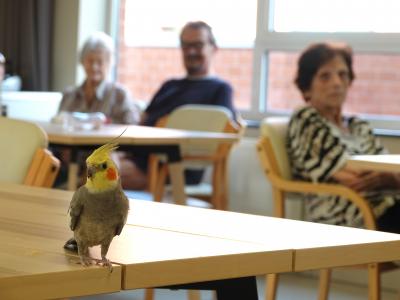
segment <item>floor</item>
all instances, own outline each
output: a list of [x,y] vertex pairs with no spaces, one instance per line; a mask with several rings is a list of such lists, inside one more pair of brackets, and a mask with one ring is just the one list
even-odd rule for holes
[[[316,293],[317,285],[317,280],[308,275],[300,274],[282,274],[280,282],[277,300],[304,300],[317,299]],[[343,283],[333,283],[331,289],[330,300],[367,300],[367,289],[363,286],[356,286]],[[144,296],[143,290],[136,290],[104,295],[74,298],[74,299],[101,300],[144,300],[143,294]],[[154,300],[188,300],[187,293],[183,291],[156,290],[156,295]],[[394,291],[384,291],[382,295],[382,300],[398,300],[397,293]],[[260,300],[264,299],[264,288],[265,286],[263,277],[259,277],[257,281],[259,296]],[[205,292],[201,292],[201,300],[213,300],[213,294],[207,291]]]

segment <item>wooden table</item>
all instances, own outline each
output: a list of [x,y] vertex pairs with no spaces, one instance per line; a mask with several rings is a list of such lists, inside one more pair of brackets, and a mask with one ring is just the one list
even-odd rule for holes
[[[134,203],[132,211],[128,218],[127,224],[193,234],[240,241],[262,245],[270,250],[277,250],[292,249],[294,254],[293,267],[292,271],[299,271],[341,266],[346,266],[371,262],[379,262],[397,260],[400,256],[399,250],[400,240],[400,235],[390,233],[316,223],[230,212],[215,210],[211,210],[149,202],[142,202]],[[135,213],[135,206],[139,212]]]
[[46,132],[48,136],[50,144],[56,146],[69,147],[72,151],[72,159],[69,167],[68,190],[75,190],[77,186],[77,180],[78,166],[76,162],[77,156],[77,152],[81,150],[93,149],[117,137],[123,132],[125,133],[118,140],[120,150],[131,151],[135,153],[159,153],[167,155],[174,199],[179,204],[184,204],[186,199],[184,191],[184,183],[183,168],[181,162],[181,153],[180,149],[182,145],[201,145],[213,143],[232,143],[237,141],[239,137],[235,134],[207,132],[191,131],[152,127],[131,125],[106,125],[97,130],[87,130],[73,131],[66,129],[61,125],[40,122],[39,124]]
[[0,299],[52,299],[69,297],[75,295],[86,295],[116,292],[121,290],[122,267],[114,264],[112,273],[102,267],[82,268],[76,255],[71,255],[63,250],[63,243],[72,236],[68,228],[68,219],[66,211],[68,204],[64,196],[70,196],[56,190],[32,189],[21,186],[0,184],[0,234],[1,238],[0,249]]
[[[364,263],[396,260],[400,259],[400,236],[394,234],[252,215],[135,200],[131,200],[131,209],[127,223],[121,235],[113,239],[107,258],[117,265],[111,275],[100,267],[85,268],[75,264],[79,258],[63,250],[62,245],[71,235],[68,226],[67,208],[73,192],[28,187],[8,184],[0,184],[0,232],[2,239],[0,250],[0,262],[0,299],[17,298],[39,289],[42,298],[66,297],[115,291],[114,282],[120,279],[120,289],[131,289],[157,287],[202,288],[219,289],[219,299],[257,299],[255,275],[342,266]],[[21,289],[21,282],[28,274],[30,279],[25,289]],[[100,258],[100,247],[90,249],[93,256]],[[90,284],[95,277],[100,284]],[[70,277],[81,279],[68,281]]]
[[396,172],[400,172],[400,154],[385,154],[381,155],[357,155],[353,156],[347,161],[347,165],[354,168],[381,171]]

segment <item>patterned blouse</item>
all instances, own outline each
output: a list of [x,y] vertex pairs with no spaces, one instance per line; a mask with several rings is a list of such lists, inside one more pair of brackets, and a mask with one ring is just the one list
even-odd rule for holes
[[111,123],[124,124],[138,124],[140,119],[140,109],[133,101],[126,89],[119,84],[113,82],[105,81],[100,84],[96,90],[94,102],[89,107],[85,101],[83,85],[76,88],[70,88],[65,91],[60,106],[59,111],[78,112],[90,113],[91,112],[102,112],[110,119]]
[[[293,176],[297,179],[314,182],[335,182],[332,176],[335,172],[342,168],[350,155],[363,154],[382,154],[387,152],[373,134],[372,130],[368,123],[355,117],[343,118],[344,127],[349,129],[346,133],[320,115],[314,107],[306,106],[296,111],[290,120],[287,138],[287,147]],[[359,210],[350,202],[339,196],[323,195],[306,195],[306,216],[308,220],[323,223],[356,227],[363,227],[362,220]],[[375,215],[380,216],[397,201],[400,201],[400,192],[391,190],[366,192],[362,195],[369,200]]]

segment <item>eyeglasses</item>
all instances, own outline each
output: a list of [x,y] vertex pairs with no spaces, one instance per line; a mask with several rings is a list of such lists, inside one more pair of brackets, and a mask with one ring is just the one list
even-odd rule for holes
[[181,48],[184,50],[188,50],[192,48],[193,49],[198,50],[198,51],[203,49],[203,48],[209,43],[200,41],[194,42],[186,42],[182,41],[181,44]]

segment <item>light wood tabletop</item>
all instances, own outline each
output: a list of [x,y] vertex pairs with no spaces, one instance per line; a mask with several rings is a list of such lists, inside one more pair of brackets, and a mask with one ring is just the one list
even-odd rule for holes
[[49,193],[46,189],[26,189],[22,186],[6,185],[1,185],[0,200],[0,234],[2,241],[0,245],[0,299],[46,299],[63,298],[78,295],[86,295],[117,292],[121,290],[122,267],[114,264],[112,273],[106,268],[95,266],[91,268],[82,268],[77,256],[64,251],[62,247],[67,238],[71,237],[71,232],[68,227],[68,220],[66,212],[69,202],[60,200],[57,191],[50,190],[53,196],[41,197]]
[[[114,238],[107,256],[114,263],[122,266],[121,289],[132,289],[175,285],[276,273],[350,265],[373,262],[400,260],[400,236],[395,234],[268,217],[135,200],[130,200],[131,206],[128,221],[121,235]],[[0,184],[0,231],[2,238],[0,249],[0,257],[9,258],[12,252],[12,259],[0,259],[0,299],[4,288],[13,277],[16,281],[27,272],[33,276],[32,289],[37,288],[50,277],[51,270],[59,268],[59,276],[80,272],[79,276],[90,282],[92,278],[90,272],[100,272],[92,276],[100,276],[105,283],[101,288],[106,288],[110,275],[101,268],[84,268],[75,263],[79,260],[73,253],[65,252],[61,245],[73,234],[69,231],[67,209],[73,192],[29,187],[9,184]],[[90,252],[95,258],[100,258],[100,247],[93,247]],[[61,282],[54,282],[60,291],[64,288]],[[31,261],[31,267],[25,269],[26,260]],[[77,286],[73,291],[79,296],[81,292]],[[19,292],[15,285],[13,292]],[[36,267],[43,264],[43,268]]]
[[[214,210],[210,210],[148,202],[134,202],[132,211],[128,217],[128,224],[144,226],[180,232],[246,242],[262,245],[271,250],[293,249],[296,258],[293,265],[295,271],[317,269],[336,266],[344,266],[372,262],[391,261],[400,259],[400,235],[376,231],[285,219]],[[141,212],[135,213],[135,209]]]
[[381,171],[396,172],[400,172],[400,154],[384,154],[380,155],[354,155],[347,161],[347,165],[354,168],[361,169]]
[[[120,283],[120,289],[129,289],[164,286],[247,276],[258,274],[264,274],[266,270],[273,272],[289,272],[292,267],[292,249],[268,249],[257,243],[216,237],[156,228],[142,224],[133,225],[127,224],[124,228],[122,234],[113,240],[107,256],[112,262],[122,266],[122,279]],[[64,259],[65,268],[59,271],[67,275],[68,267],[85,272],[92,269],[77,265],[78,257],[62,248],[65,241],[72,236],[68,223],[67,209],[73,192],[29,187],[9,184],[0,184],[0,218],[2,241],[4,247],[0,247],[0,257],[13,249],[27,248],[28,253],[43,253]],[[9,276],[17,278],[24,275],[13,271],[18,268],[24,268],[24,264],[15,262],[23,254],[14,250],[15,259],[0,264],[2,268],[10,271],[0,275],[0,299],[3,294],[2,287],[9,283]],[[41,279],[46,280],[50,275],[42,277],[42,273],[47,274],[51,271],[46,268],[38,270],[33,278],[45,287]],[[146,201],[132,200],[131,210],[134,215],[141,214],[141,203]],[[100,247],[93,247],[90,252],[93,257],[100,258]],[[80,295],[79,288],[74,288],[68,296]],[[15,285],[7,294],[18,293],[18,289]],[[63,289],[62,283],[56,282],[57,289]],[[48,291],[49,295],[54,296],[53,291]],[[67,292],[58,295],[65,297]],[[46,265],[53,264],[51,259]],[[31,258],[35,263],[35,254]],[[90,276],[81,273],[81,277]],[[102,276],[109,276],[106,271]],[[43,260],[51,258],[47,255]],[[96,295],[97,290],[91,292]],[[180,207],[178,204],[171,207]]]
[[[38,125],[42,127],[47,134],[51,144],[66,147],[76,152],[82,149],[93,149],[114,139],[123,133],[121,137],[118,138],[118,142],[123,148],[133,152],[143,150],[147,153],[163,153],[167,154],[173,194],[175,202],[179,204],[186,204],[186,198],[184,191],[185,184],[180,150],[182,146],[200,147],[207,145],[218,143],[233,143],[239,140],[239,135],[230,133],[225,133],[194,131],[131,125],[119,125],[115,124],[105,125],[96,130],[70,130],[63,127],[62,125],[43,122],[37,122]],[[74,159],[75,155],[73,155],[69,167],[68,190],[76,190],[78,179],[78,165]]]

